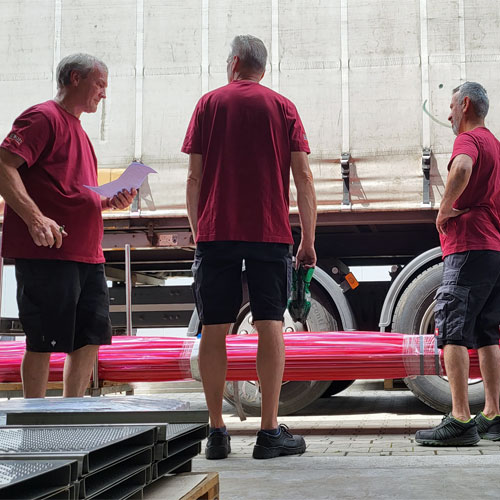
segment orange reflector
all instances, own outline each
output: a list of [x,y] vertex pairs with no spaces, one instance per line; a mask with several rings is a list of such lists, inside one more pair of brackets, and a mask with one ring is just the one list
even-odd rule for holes
[[349,272],[345,277],[345,279],[348,283],[352,290],[358,287],[359,285],[358,281],[356,279],[352,273],[353,272]]

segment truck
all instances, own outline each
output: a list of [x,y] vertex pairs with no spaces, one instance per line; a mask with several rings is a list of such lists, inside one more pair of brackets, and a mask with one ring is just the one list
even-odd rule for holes
[[[116,331],[144,327],[188,326],[188,335],[198,335],[200,326],[189,285],[167,286],[175,276],[189,276],[195,250],[185,207],[185,184],[188,158],[179,151],[196,101],[205,93],[226,83],[226,59],[233,36],[248,33],[263,39],[269,54],[266,73],[262,83],[293,100],[301,116],[312,149],[309,159],[314,176],[318,205],[316,244],[318,263],[312,286],[312,309],[306,324],[297,324],[286,316],[285,331],[337,331],[376,330],[415,334],[434,333],[433,309],[442,271],[441,254],[434,222],[444,188],[454,137],[447,120],[452,90],[468,79],[484,84],[492,104],[486,124],[496,135],[500,134],[500,36],[500,11],[497,0],[256,0],[184,0],[180,1],[112,0],[105,2],[73,0],[1,1],[0,136],[6,136],[15,117],[32,104],[52,98],[56,91],[55,68],[61,57],[74,52],[88,52],[104,60],[109,68],[108,95],[96,113],[81,118],[97,153],[101,183],[116,178],[131,161],[143,162],[156,170],[128,211],[104,212],[105,230],[103,241],[111,298],[111,314]],[[283,382],[280,403],[280,414],[295,413],[321,396],[343,391],[352,381]],[[451,398],[446,378],[434,376],[404,379],[408,387],[425,403],[443,412],[450,408]],[[226,398],[233,402],[239,399],[245,412],[256,415],[260,408],[259,383],[249,381],[226,386]],[[349,268],[357,266],[390,266],[389,280],[357,282]],[[255,331],[246,294],[238,318],[229,333],[242,335]],[[295,192],[292,185],[290,219],[296,244],[301,239]],[[483,403],[482,381],[470,380],[470,402],[474,410]],[[253,203],[260,193],[248,192],[248,203]],[[14,328],[14,322],[4,324],[4,331]]]

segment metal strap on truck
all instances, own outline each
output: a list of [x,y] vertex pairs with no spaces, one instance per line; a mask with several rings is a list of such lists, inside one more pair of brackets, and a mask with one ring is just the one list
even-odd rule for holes
[[350,153],[342,153],[341,158],[341,171],[343,186],[343,192],[342,207],[351,207],[350,192]]
[[424,148],[422,154],[422,161],[423,183],[423,198],[422,205],[427,207],[431,207],[430,198],[430,178],[431,160],[432,152],[430,148]]

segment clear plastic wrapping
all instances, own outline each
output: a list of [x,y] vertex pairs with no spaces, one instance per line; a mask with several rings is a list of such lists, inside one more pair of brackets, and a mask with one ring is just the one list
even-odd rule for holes
[[[445,375],[442,353],[437,349],[434,336],[419,336],[374,332],[305,332],[301,333],[285,333],[286,360],[283,380],[340,380],[394,378],[423,375]],[[197,370],[197,349],[199,340],[194,338],[136,337],[113,337],[112,345],[101,347],[99,353],[99,379],[119,382],[160,381],[172,381],[199,378]],[[257,380],[255,363],[258,339],[257,335],[227,336],[228,369],[226,380]],[[0,345],[0,382],[20,382],[20,367],[26,343],[2,341]],[[50,381],[61,381],[65,354],[53,353],[51,359]],[[481,378],[477,351],[470,351],[470,378]]]

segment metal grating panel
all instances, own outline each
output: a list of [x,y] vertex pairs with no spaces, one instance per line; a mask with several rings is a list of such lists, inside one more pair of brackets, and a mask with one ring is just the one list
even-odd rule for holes
[[208,424],[199,425],[201,424],[173,424],[168,426],[167,430],[166,443],[164,454],[165,458],[173,455],[195,444],[200,442],[208,436]]
[[[192,445],[180,452],[170,456],[155,464],[156,466],[156,475],[155,479],[169,473],[180,472],[178,469],[191,463],[192,459],[200,453],[201,449],[201,441]],[[183,472],[190,470],[190,466],[182,471]]]
[[63,451],[90,451],[112,443],[120,441],[140,432],[132,427],[116,426],[118,427],[110,426],[106,427],[54,427],[50,428],[40,427],[27,427],[21,428],[9,427],[0,429],[0,453],[33,453],[41,451],[49,453]]
[[[93,474],[86,476],[81,487],[83,487],[80,496],[84,498],[93,498],[113,489],[138,473],[144,471],[144,484],[146,481],[146,470],[151,467],[152,461],[152,448],[148,449],[125,459],[107,468]],[[106,498],[116,498],[110,495]]]
[[13,427],[0,428],[0,458],[23,455],[61,457],[73,457],[80,462],[79,475],[84,474],[98,470],[146,448],[154,445],[157,428],[153,426],[141,426],[133,426],[80,427],[76,426],[56,427],[47,428],[30,426],[21,428]]
[[0,463],[0,498],[6,499],[13,498],[22,498],[28,500],[36,500],[45,498],[49,498],[56,493],[69,489],[71,481],[71,471],[72,463],[69,461],[52,461],[46,460],[42,461],[22,460],[2,460]]
[[86,497],[95,500],[125,500],[131,498],[143,498],[141,493],[146,484],[146,468],[136,473],[124,481],[117,485],[96,496]]
[[56,398],[13,400],[4,403],[0,411],[0,424],[15,425],[99,424],[150,423],[176,423],[180,422],[195,423],[203,423],[208,422],[208,412],[204,410],[189,410],[189,403],[160,397],[128,396],[127,397],[73,398]]

